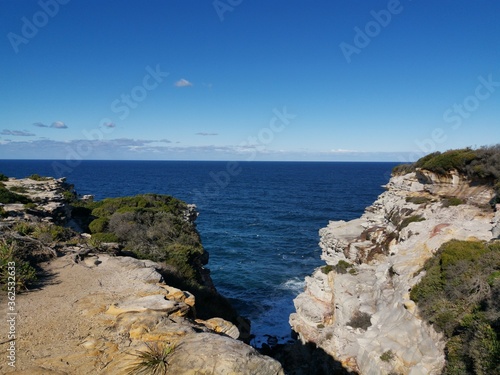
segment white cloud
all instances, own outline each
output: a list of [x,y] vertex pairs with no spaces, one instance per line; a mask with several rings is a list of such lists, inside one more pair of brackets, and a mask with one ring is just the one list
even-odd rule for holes
[[21,136],[35,136],[35,134],[25,131],[13,130],[5,129],[1,132],[0,133],[2,135]]
[[63,122],[61,121],[56,121],[52,123],[50,127],[53,128],[61,129],[65,129],[69,127]]
[[50,126],[45,124],[44,124],[41,122],[37,122],[32,124],[37,127],[41,127],[46,128]]
[[193,84],[187,80],[183,78],[179,80],[173,84],[177,87],[186,87],[193,86]]
[[202,132],[201,132],[199,132],[194,135],[205,136],[216,136],[220,134],[216,133]]
[[334,153],[355,153],[359,151],[354,150],[342,149],[338,148],[340,149],[333,149],[329,152]]

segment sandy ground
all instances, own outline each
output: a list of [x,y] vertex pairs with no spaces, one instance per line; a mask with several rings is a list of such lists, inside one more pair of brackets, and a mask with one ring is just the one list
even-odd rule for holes
[[0,373],[8,373],[21,370],[27,370],[29,374],[35,374],[34,366],[55,369],[72,374],[80,373],[79,368],[87,368],[84,373],[88,373],[88,368],[92,366],[98,371],[106,366],[106,358],[89,354],[82,344],[90,338],[99,338],[107,328],[106,315],[102,314],[117,295],[127,295],[127,289],[133,288],[133,283],[123,280],[123,269],[119,270],[114,263],[104,267],[89,268],[84,263],[75,264],[69,255],[42,264],[48,276],[42,279],[39,286],[16,296],[17,319],[16,324],[16,368],[8,367],[6,355],[9,343],[5,343],[8,331],[7,312],[7,300],[6,291],[2,292],[0,305],[2,314],[0,323],[2,359],[0,361]]

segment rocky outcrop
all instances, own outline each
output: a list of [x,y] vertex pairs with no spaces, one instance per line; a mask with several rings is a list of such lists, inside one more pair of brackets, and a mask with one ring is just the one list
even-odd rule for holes
[[[104,247],[105,253],[87,244],[86,236],[77,236],[69,242],[53,244],[49,261],[38,264],[43,275],[30,293],[21,293],[16,298],[17,326],[16,338],[17,356],[15,369],[0,361],[0,373],[28,374],[127,374],[141,362],[141,353],[156,351],[162,356],[162,348],[169,347],[169,353],[163,357],[170,374],[230,374],[281,375],[283,371],[279,362],[258,352],[238,339],[241,333],[236,325],[219,317],[196,319],[201,315],[194,294],[166,284],[164,276],[168,268],[164,264],[117,255],[112,246]],[[44,181],[10,180],[6,186],[24,186],[23,193],[36,202],[36,215],[31,215],[23,205],[6,205],[5,210],[9,216],[4,221],[6,232],[0,235],[23,244],[42,244],[39,240],[16,232],[19,223],[36,223],[51,218],[57,205],[57,212],[69,212],[63,192],[66,187],[63,180],[50,180]],[[193,221],[197,214],[193,206],[188,206],[183,219]],[[0,332],[8,332],[6,320],[1,319]],[[2,309],[8,305],[2,302]]]
[[418,170],[407,175],[392,177],[386,189],[358,220],[332,222],[320,231],[322,256],[327,265],[316,270],[312,276],[307,278],[305,291],[294,300],[296,312],[290,316],[290,323],[302,341],[314,343],[343,364],[346,368],[364,374],[439,374],[444,366],[444,339],[433,328],[422,320],[414,303],[409,296],[410,289],[424,276],[421,270],[425,262],[446,242],[452,239],[467,240],[489,240],[498,236],[498,214],[488,207],[494,193],[490,186],[473,183],[455,172],[443,177],[427,171]]

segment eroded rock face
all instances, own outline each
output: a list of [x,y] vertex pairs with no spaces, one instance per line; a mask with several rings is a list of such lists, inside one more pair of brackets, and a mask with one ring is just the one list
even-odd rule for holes
[[[446,178],[439,178],[426,170],[402,176],[393,177],[387,186],[387,190],[366,210],[362,217],[348,222],[337,221],[320,230],[322,258],[329,267],[320,268],[310,277],[306,278],[306,289],[295,300],[296,312],[290,316],[290,323],[303,342],[313,342],[342,363],[348,368],[364,374],[386,374],[392,372],[404,374],[440,374],[444,365],[444,344],[443,337],[421,319],[414,303],[409,297],[410,290],[424,276],[420,271],[425,262],[437,251],[442,244],[452,239],[467,240],[490,240],[499,234],[498,215],[486,208],[494,193],[488,186],[470,184],[467,180],[455,173]],[[465,203],[450,207],[445,200],[449,197],[458,197]],[[395,357],[388,361],[381,360],[381,355],[389,350]]]

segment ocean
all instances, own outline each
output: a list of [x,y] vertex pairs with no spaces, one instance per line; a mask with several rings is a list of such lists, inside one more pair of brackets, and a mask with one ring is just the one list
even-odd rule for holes
[[79,194],[92,194],[98,199],[148,193],[168,194],[197,205],[199,213],[197,225],[204,247],[210,254],[209,268],[218,292],[229,298],[240,314],[251,320],[255,347],[273,336],[283,343],[291,339],[288,317],[294,311],[293,299],[304,288],[304,278],[321,264],[318,231],[332,220],[350,220],[360,216],[383,190],[382,185],[388,182],[391,169],[398,163],[330,162],[232,162],[210,161],[92,161],[0,160],[0,172],[8,176],[20,178],[33,174],[58,177],[65,176]]

